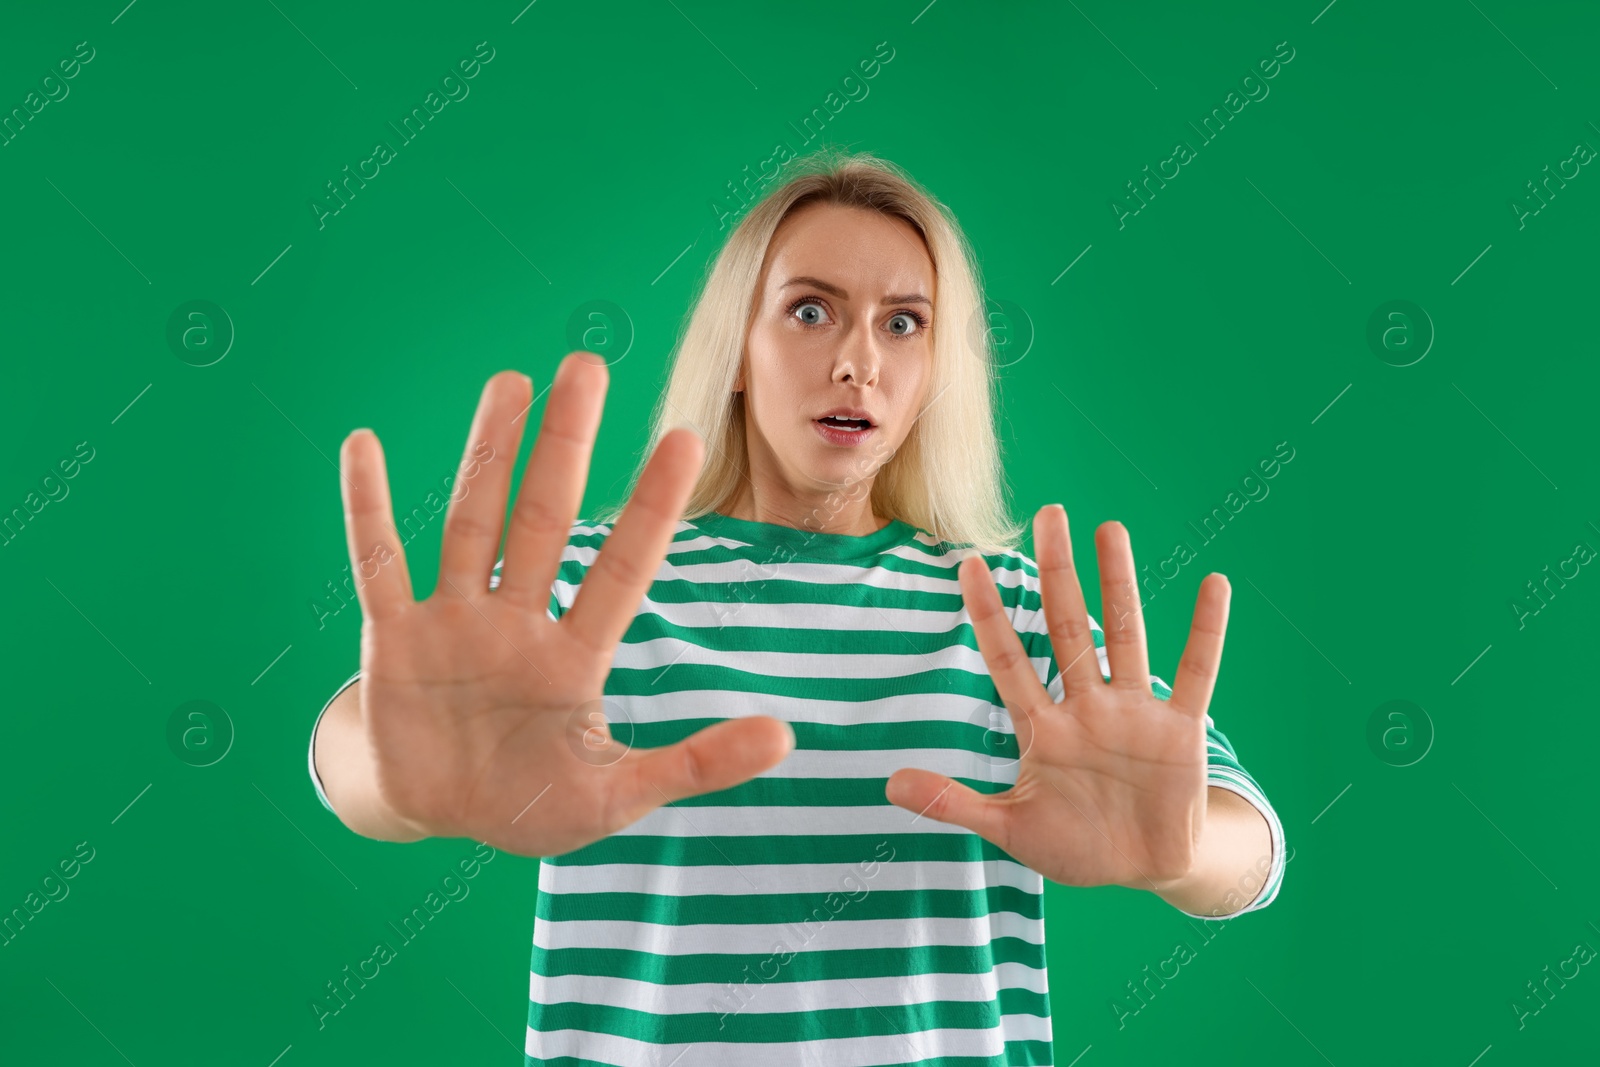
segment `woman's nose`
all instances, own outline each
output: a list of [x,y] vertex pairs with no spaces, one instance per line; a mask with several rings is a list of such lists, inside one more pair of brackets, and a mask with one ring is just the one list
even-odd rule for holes
[[870,341],[859,339],[852,335],[844,340],[835,358],[834,375],[835,382],[847,378],[858,384],[870,384],[875,380],[879,361]]

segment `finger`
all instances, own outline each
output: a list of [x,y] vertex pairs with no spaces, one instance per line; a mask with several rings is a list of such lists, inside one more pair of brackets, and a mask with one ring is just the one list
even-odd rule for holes
[[[977,720],[977,712],[983,712],[987,722],[977,751],[992,770],[1014,766],[1027,756],[1031,748],[1035,730],[1032,714],[1029,710],[1019,707],[1010,710],[1009,717],[1010,731],[1001,728],[1007,724],[1007,711],[986,701],[979,705],[969,723],[982,726]],[[1014,745],[1016,755],[1010,754]]]
[[1194,716],[1201,716],[1207,712],[1219,670],[1231,597],[1231,586],[1225,576],[1214,572],[1208,575],[1201,583],[1191,627],[1168,703]]
[[943,775],[921,769],[910,768],[897,771],[887,781],[886,796],[890,802],[917,814],[917,819],[926,818],[963,827],[1005,849],[1008,841],[1005,802],[978,792]]
[[529,401],[532,384],[524,374],[507,370],[493,375],[484,386],[469,432],[467,445],[450,490],[450,502],[444,526],[439,580],[435,595],[454,597],[486,592],[499,547],[512,466],[519,447],[523,423],[513,418]]
[[1073,559],[1068,518],[1060,504],[1042,508],[1034,517],[1034,531],[1043,606],[1051,643],[1062,678],[1065,696],[1070,697],[1104,684],[1084,596]]
[[1135,568],[1128,532],[1120,522],[1110,521],[1097,528],[1096,538],[1100,567],[1103,612],[1106,616],[1102,626],[1113,686],[1151,692],[1144,622],[1135,579]]
[[382,446],[371,429],[359,429],[346,436],[340,450],[342,496],[347,546],[363,618],[376,620],[391,617],[407,609],[415,601],[402,545],[394,523],[391,498]]
[[664,803],[733,787],[779,764],[794,748],[794,732],[785,721],[765,715],[728,720],[700,730],[675,744],[648,750],[632,749],[619,765],[626,773],[619,775],[611,809],[624,827]]
[[704,460],[703,440],[691,429],[682,426],[665,434],[652,454],[625,509],[583,579],[573,606],[562,615],[562,622],[580,642],[592,649],[609,654],[621,639],[656,576]]
[[973,554],[959,564],[958,575],[964,600],[981,653],[1003,702],[1014,712],[1013,718],[1017,725],[1019,745],[1024,742],[1023,727],[1029,709],[1051,701],[1001,601],[986,562],[981,555]]
[[538,432],[511,517],[497,594],[541,615],[546,606],[581,503],[608,381],[605,361],[592,353],[574,352],[563,359],[556,372]]

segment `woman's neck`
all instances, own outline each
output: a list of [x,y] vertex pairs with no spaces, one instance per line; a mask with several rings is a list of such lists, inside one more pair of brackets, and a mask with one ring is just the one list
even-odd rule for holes
[[747,483],[731,502],[717,510],[731,518],[781,525],[823,533],[863,536],[877,532],[891,521],[873,514],[870,502],[870,487],[853,486],[850,491],[851,500],[842,492],[829,492],[809,501],[785,495],[780,500],[757,491]]

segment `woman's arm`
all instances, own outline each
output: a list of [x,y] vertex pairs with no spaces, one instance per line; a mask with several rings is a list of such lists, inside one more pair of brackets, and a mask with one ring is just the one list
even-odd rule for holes
[[358,683],[346,686],[323,711],[314,727],[312,742],[312,769],[320,781],[329,805],[344,824],[357,834],[380,841],[409,842],[425,839],[428,835],[396,814],[382,798],[377,784],[375,763],[360,721],[360,687]]
[[1189,914],[1202,917],[1230,916],[1257,899],[1272,868],[1273,846],[1270,824],[1260,810],[1242,795],[1227,788],[1211,785],[1207,790],[1207,813],[1193,868],[1185,877],[1158,884],[1153,891],[1163,900]]

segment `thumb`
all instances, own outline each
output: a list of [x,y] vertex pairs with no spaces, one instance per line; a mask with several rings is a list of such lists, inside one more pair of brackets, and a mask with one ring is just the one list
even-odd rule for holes
[[785,721],[769,716],[752,716],[711,725],[672,745],[646,750],[632,749],[618,766],[623,772],[615,783],[612,810],[622,815],[621,826],[628,825],[665,803],[733,787],[779,764],[795,746],[794,730]]
[[903,769],[892,774],[886,786],[886,797],[892,803],[925,817],[963,827],[1004,848],[1005,806],[993,797],[982,794],[946,776],[920,769]]

